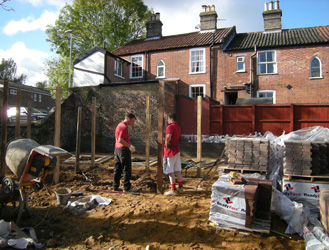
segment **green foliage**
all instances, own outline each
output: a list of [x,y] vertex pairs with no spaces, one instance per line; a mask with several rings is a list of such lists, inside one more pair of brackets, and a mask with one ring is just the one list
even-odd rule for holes
[[61,86],[61,94],[62,98],[68,95],[68,71],[69,59],[60,57],[61,58],[57,58],[50,60],[46,61],[47,66],[46,71],[46,75],[48,78],[48,84],[47,88],[50,92],[53,97],[57,96],[56,95],[56,88],[57,86]]
[[[54,59],[54,61],[48,61],[48,70],[55,71],[52,66],[63,66],[62,72],[68,71],[68,64],[63,65],[64,58],[69,58],[70,48],[70,34],[64,31],[72,30],[72,62],[78,57],[96,46],[102,47],[109,51],[119,47],[131,40],[145,36],[146,32],[145,25],[150,12],[141,0],[75,0],[72,6],[67,4],[62,8],[54,26],[48,26],[46,32],[48,36],[47,41],[51,43],[51,50],[60,55],[60,59]],[[66,85],[66,90],[68,83],[68,77],[62,77],[65,82],[61,82],[57,79],[48,78],[53,85],[56,81],[62,86]],[[50,76],[58,77],[52,73],[46,74]]]
[[0,79],[2,80],[6,80],[12,82],[23,84],[25,83],[27,76],[28,75],[22,74],[19,76],[16,75],[17,70],[17,66],[14,60],[10,58],[11,59],[5,60],[7,59],[2,58],[0,65]]
[[44,81],[40,81],[36,83],[36,87],[42,89],[47,89],[47,81],[46,80]]

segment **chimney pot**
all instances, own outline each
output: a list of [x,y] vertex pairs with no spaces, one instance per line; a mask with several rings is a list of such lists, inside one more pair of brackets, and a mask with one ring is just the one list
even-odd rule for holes
[[206,5],[202,5],[202,12],[205,12],[206,10]]
[[274,9],[279,9],[279,1],[277,0],[274,2]]
[[268,4],[268,10],[273,10],[273,1],[270,1]]
[[211,7],[211,11],[215,11],[215,5],[212,5]]
[[156,16],[155,20],[160,20],[160,13],[158,12],[155,14]]
[[268,11],[268,3],[265,3],[264,6],[264,11]]

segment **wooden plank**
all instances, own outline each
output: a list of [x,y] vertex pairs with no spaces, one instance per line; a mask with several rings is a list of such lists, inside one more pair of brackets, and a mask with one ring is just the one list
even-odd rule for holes
[[223,166],[219,168],[219,172],[220,171],[223,173],[228,173],[232,171],[245,174],[250,173],[256,173],[265,174],[265,175],[267,174],[267,170],[258,170],[250,169],[236,168],[232,168],[227,166]]
[[[31,138],[31,116],[28,115],[27,120],[27,134],[26,136],[28,139]],[[30,93],[28,93],[28,112],[29,114],[32,113],[32,94]]]
[[[60,147],[60,140],[61,120],[61,87],[57,85],[56,90],[55,109],[55,126],[54,131],[54,146]],[[56,184],[59,182],[60,166],[60,158],[61,157],[57,156],[57,160],[56,165],[54,172],[54,184]]]
[[202,96],[198,96],[197,99],[197,161],[200,162],[200,163],[197,168],[197,172],[196,177],[201,177],[201,167],[202,149],[202,133],[201,129],[202,115]]
[[19,138],[20,136],[20,115],[21,99],[21,88],[19,88],[17,89],[16,104],[16,113],[15,130],[15,138]]
[[95,163],[95,156],[96,138],[96,132],[95,134],[96,128],[96,97],[92,97],[92,113],[91,130],[91,167],[94,167]]
[[149,173],[149,169],[150,165],[149,161],[150,155],[150,107],[149,103],[150,101],[150,97],[148,96],[146,96],[146,117],[145,124],[146,128],[145,135],[145,169],[146,173]]
[[7,142],[7,119],[8,99],[8,92],[9,90],[8,85],[9,85],[8,81],[4,81],[3,88],[2,104],[1,121],[1,167],[1,181],[6,175],[6,171],[5,154],[5,150]]
[[75,169],[76,174],[79,170],[80,151],[81,139],[81,130],[82,112],[82,107],[78,107],[77,121],[77,125],[76,142],[76,154]]
[[163,81],[159,81],[159,98],[158,119],[158,148],[157,157],[158,161],[157,170],[157,193],[163,193],[162,187],[163,183],[163,141],[164,137],[163,133],[164,127],[164,110],[165,86],[165,82]]
[[319,175],[314,176],[310,175],[289,175],[285,174],[283,177],[284,180],[289,181],[297,181],[310,182],[310,183],[314,182],[321,183],[319,182],[328,183],[329,181],[329,175],[323,175],[319,176]]

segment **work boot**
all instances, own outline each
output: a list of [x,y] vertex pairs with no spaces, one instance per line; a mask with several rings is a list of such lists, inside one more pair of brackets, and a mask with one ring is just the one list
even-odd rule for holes
[[177,190],[176,189],[172,189],[164,193],[164,195],[169,196],[176,196],[177,194]]
[[185,193],[184,192],[183,187],[179,187],[178,189],[178,193],[181,194]]

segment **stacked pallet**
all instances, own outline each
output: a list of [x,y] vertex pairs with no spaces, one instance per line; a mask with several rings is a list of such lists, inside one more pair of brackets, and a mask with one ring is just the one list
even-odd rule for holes
[[283,150],[283,170],[285,175],[303,175],[307,176],[324,174],[328,173],[328,142],[324,142],[297,140],[286,140]]
[[270,144],[268,139],[262,138],[245,138],[238,137],[234,138],[226,139],[226,145],[228,164],[228,168],[233,168],[245,170],[254,170],[267,171],[269,166],[270,152]]
[[321,222],[324,229],[329,233],[329,213],[328,209],[329,205],[329,188],[323,188],[325,189],[321,189],[320,196],[320,212]]

